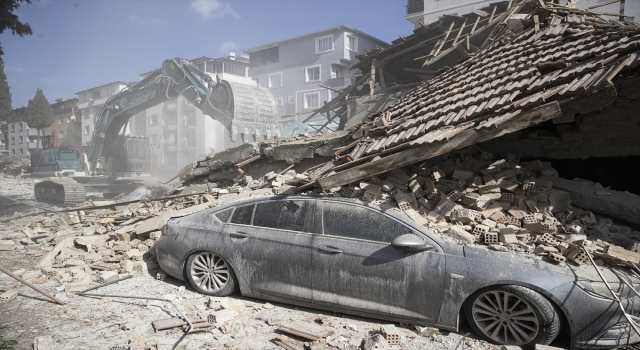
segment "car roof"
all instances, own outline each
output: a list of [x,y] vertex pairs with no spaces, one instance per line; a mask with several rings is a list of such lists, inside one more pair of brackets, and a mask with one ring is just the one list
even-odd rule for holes
[[375,204],[357,199],[340,197],[331,195],[319,194],[317,195],[273,195],[247,198],[238,200],[216,207],[210,212],[212,213],[238,206],[259,202],[275,200],[318,200],[326,202],[338,202],[366,207],[379,211],[396,219],[420,231],[430,232],[429,237],[435,240],[441,247],[447,243],[435,233],[428,228],[420,225],[396,207],[386,206],[385,207]]

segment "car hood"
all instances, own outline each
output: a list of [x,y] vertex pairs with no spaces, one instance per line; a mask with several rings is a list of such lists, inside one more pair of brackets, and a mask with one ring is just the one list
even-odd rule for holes
[[[511,252],[501,252],[489,250],[488,248],[479,246],[465,246],[463,248],[465,257],[477,259],[482,259],[494,261],[502,266],[526,266],[555,273],[566,275],[573,277],[575,281],[584,280],[600,282],[602,280],[592,264],[581,265],[577,265],[571,262],[559,263],[550,262],[547,257],[531,255],[518,254]],[[640,286],[640,279],[626,268],[621,268],[606,265],[602,266],[598,266],[598,268],[608,282],[616,284],[622,283],[613,271],[624,276],[635,286]]]

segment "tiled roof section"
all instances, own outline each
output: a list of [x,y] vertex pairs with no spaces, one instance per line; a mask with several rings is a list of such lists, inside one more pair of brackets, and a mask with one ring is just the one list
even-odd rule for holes
[[372,155],[395,146],[430,143],[447,139],[469,128],[484,129],[507,123],[522,112],[536,106],[556,100],[562,103],[577,97],[584,97],[612,86],[612,79],[625,69],[636,67],[640,62],[640,25],[628,22],[608,21],[596,16],[565,11],[553,13],[536,11],[548,15],[540,20],[540,28],[537,32],[533,24],[514,33],[503,33],[502,38],[473,57],[457,65],[433,79],[424,83],[398,103],[378,115],[377,127],[370,130],[368,144],[361,156]]
[[[452,65],[475,49],[481,46],[494,27],[499,24],[508,13],[518,4],[524,1],[519,0],[514,2],[506,1],[497,2],[472,12],[458,16],[445,15],[436,22],[417,27],[411,35],[394,40],[391,46],[384,48],[376,48],[366,55],[356,56],[360,60],[351,68],[360,70],[363,74],[370,71],[374,59],[377,63],[387,61],[384,67],[388,83],[406,84],[422,81],[427,76],[432,76],[428,72]],[[470,50],[467,50],[467,40],[469,45]]]

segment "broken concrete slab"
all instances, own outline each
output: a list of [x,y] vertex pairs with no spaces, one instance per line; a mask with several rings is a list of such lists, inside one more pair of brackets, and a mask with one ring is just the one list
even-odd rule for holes
[[595,193],[601,191],[603,187],[593,184],[569,180],[557,177],[546,176],[541,178],[553,182],[553,188],[568,192],[569,193],[572,204],[581,208],[624,220],[631,223],[640,224],[640,196],[625,192],[610,190],[611,196],[600,196]]
[[191,214],[208,208],[212,206],[216,202],[207,202],[180,210],[176,211],[165,212],[160,215],[147,220],[141,222],[135,227],[135,231],[138,235],[153,231],[157,231],[173,216],[179,216]]

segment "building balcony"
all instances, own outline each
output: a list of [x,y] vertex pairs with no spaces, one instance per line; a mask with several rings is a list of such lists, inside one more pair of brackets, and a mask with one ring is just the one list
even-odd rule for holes
[[406,15],[410,15],[424,12],[424,2],[418,2],[420,3],[415,3],[407,5],[406,8]]
[[333,78],[329,79],[323,84],[322,85],[332,88],[337,88],[349,86],[353,83],[352,79],[348,77],[336,77],[338,78]]
[[28,142],[27,144],[27,148],[30,149],[36,149],[37,147],[37,142]]
[[38,130],[36,129],[27,129],[27,136],[38,136]]

